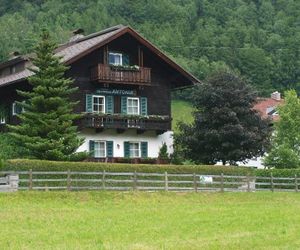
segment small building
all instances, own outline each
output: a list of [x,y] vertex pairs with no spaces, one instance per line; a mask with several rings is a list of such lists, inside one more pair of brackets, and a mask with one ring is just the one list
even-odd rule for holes
[[[161,51],[132,28],[127,26],[118,25],[87,36],[83,36],[83,30],[79,29],[73,32],[73,36],[70,41],[57,47],[56,55],[62,57],[62,62],[70,67],[65,76],[74,79],[74,86],[78,87],[78,91],[72,95],[71,99],[80,103],[74,109],[74,113],[83,113],[84,117],[78,121],[79,135],[86,140],[77,151],[92,151],[94,158],[100,161],[113,161],[119,158],[158,158],[159,149],[163,143],[167,144],[169,153],[172,153],[173,141],[171,123],[171,90],[192,86],[200,81],[193,76],[168,57]],[[27,80],[33,73],[28,69],[32,64],[29,56],[20,55],[15,52],[8,61],[0,63],[0,131],[6,131],[6,124],[16,124],[20,122],[17,115],[24,111],[17,105],[16,101],[22,101],[21,97],[17,94],[17,90],[23,90],[30,91],[32,87]]]
[[284,100],[281,98],[281,94],[277,91],[272,93],[270,98],[259,98],[254,106],[254,109],[258,111],[264,119],[265,118],[270,118],[272,122],[275,122],[279,120],[279,116],[277,111],[277,107],[282,104]]

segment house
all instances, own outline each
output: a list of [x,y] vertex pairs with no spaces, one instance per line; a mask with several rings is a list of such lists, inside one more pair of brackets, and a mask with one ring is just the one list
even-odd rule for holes
[[254,106],[254,109],[258,111],[264,119],[265,118],[270,118],[272,122],[275,122],[279,120],[279,116],[277,111],[277,107],[282,104],[283,104],[283,99],[281,98],[281,94],[277,91],[272,93],[270,98],[259,98]]
[[[76,30],[69,42],[61,45],[55,50],[56,55],[62,57],[62,62],[70,67],[65,76],[74,79],[74,84],[79,90],[71,96],[72,100],[80,101],[73,111],[84,114],[83,118],[77,122],[80,137],[86,139],[77,151],[92,151],[95,159],[102,160],[113,160],[121,158],[158,158],[159,149],[163,143],[167,144],[169,152],[171,154],[173,144],[171,124],[171,90],[192,86],[200,81],[173,61],[129,26],[119,25],[84,37],[82,29]],[[22,56],[15,52],[9,60],[0,64],[0,130],[5,131],[5,124],[15,124],[19,122],[17,114],[24,111],[15,102],[22,101],[15,90],[30,90],[31,86],[27,79],[33,74],[28,68],[31,64],[29,56]]]
[[[256,103],[253,108],[254,109],[258,111],[262,118],[266,119],[270,119],[272,125],[280,118],[278,114],[277,109],[278,106],[283,104],[284,102],[285,101],[281,98],[281,94],[277,91],[274,91],[269,98],[258,98]],[[260,169],[264,168],[263,161],[263,157],[256,157],[258,158],[251,159],[246,162],[248,163],[244,163],[240,162],[239,165],[242,166],[250,166],[255,167]]]

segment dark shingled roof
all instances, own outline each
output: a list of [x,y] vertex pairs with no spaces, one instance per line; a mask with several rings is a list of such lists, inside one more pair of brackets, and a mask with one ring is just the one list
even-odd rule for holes
[[[69,42],[58,46],[56,50],[56,55],[61,57],[63,63],[69,64],[75,61],[85,54],[90,52],[97,48],[126,33],[127,32],[134,36],[147,47],[158,55],[162,59],[167,63],[177,70],[186,77],[193,83],[199,83],[200,81],[182,68],[156,48],[155,46],[148,41],[142,37],[130,27],[121,25],[118,25],[113,27],[88,35],[75,41]],[[29,77],[34,74],[30,70],[24,69],[23,71],[7,76],[0,78],[0,87],[20,81],[21,81]],[[0,64],[0,67],[5,64],[9,63],[9,60]],[[24,61],[29,59],[25,56],[24,56]]]

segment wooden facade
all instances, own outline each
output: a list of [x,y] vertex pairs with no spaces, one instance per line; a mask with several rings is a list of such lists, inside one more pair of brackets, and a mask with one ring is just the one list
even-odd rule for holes
[[[79,130],[90,143],[96,138],[106,141],[106,145],[110,147],[106,150],[107,157],[125,157],[129,154],[128,142],[114,134],[124,134],[124,138],[130,138],[135,141],[134,136],[148,139],[152,146],[148,148],[148,141],[141,141],[141,157],[148,157],[148,152],[157,157],[157,151],[163,141],[157,138],[166,132],[171,130],[171,90],[193,85],[199,81],[166,56],[153,45],[129,27],[118,26],[78,39],[72,39],[69,43],[59,46],[56,51],[57,55],[61,57],[63,62],[70,67],[65,76],[74,80],[73,85],[79,89],[69,98],[78,103],[74,109],[75,113],[84,114],[82,119],[76,122]],[[31,66],[29,59],[21,56],[0,64],[0,131],[6,131],[6,124],[16,124],[20,122],[18,116],[14,114],[14,102],[23,100],[17,93],[17,90],[23,90],[30,91],[32,88],[27,79],[32,73],[26,68]],[[124,143],[124,154],[113,151],[121,149],[120,143]],[[95,136],[103,132],[103,137]],[[5,115],[5,124],[2,120]],[[91,149],[84,148],[82,149],[91,151]]]

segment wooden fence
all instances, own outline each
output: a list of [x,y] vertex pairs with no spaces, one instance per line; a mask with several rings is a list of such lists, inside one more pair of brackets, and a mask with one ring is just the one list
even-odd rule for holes
[[0,176],[7,176],[1,179],[8,186],[11,185],[8,180],[12,179],[16,182],[11,186],[16,190],[66,190],[70,191],[81,190],[113,190],[128,191],[132,190],[149,191],[182,191],[186,192],[210,191],[214,192],[219,191],[223,192],[228,191],[252,192],[253,191],[289,191],[298,192],[300,178],[294,177],[264,177],[225,175],[223,174],[219,175],[187,174],[177,173],[152,173],[130,172],[109,172],[105,171],[101,172],[53,171],[49,172],[41,171],[33,171],[6,172],[0,172]]

